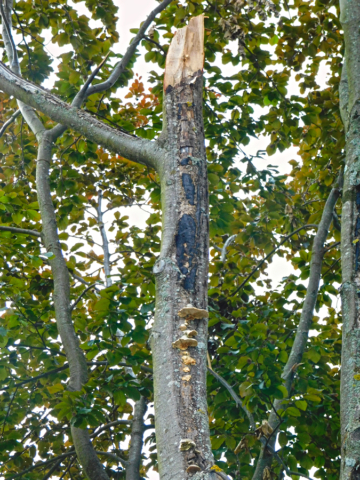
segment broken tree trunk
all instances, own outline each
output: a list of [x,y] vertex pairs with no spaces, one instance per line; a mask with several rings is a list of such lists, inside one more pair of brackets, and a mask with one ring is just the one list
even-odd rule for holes
[[156,302],[156,312],[152,340],[157,447],[160,476],[162,480],[184,480],[199,472],[198,477],[204,476],[203,472],[214,465],[210,442],[206,395],[207,307],[208,247],[208,186],[202,110],[203,90],[204,33],[203,16],[191,18],[188,26],[178,31],[172,41],[167,57],[164,84],[164,125],[160,143],[167,153],[159,169],[161,184],[163,216],[162,243],[160,256],[154,267],[157,287]]

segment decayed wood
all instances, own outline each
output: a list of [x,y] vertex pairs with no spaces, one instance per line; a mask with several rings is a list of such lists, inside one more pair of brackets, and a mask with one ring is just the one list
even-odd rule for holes
[[202,71],[204,63],[204,16],[200,15],[191,19],[188,25],[180,29],[176,32],[169,49],[166,60],[166,66],[164,80],[164,91],[169,85],[174,86],[186,80],[190,80],[197,72]]

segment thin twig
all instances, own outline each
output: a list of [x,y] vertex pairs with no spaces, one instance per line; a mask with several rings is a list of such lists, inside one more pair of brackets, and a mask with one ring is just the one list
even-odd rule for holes
[[21,113],[21,111],[19,110],[17,110],[2,126],[0,130],[0,138],[2,137],[8,127],[9,126],[10,126]]
[[340,258],[336,260],[326,271],[323,275],[323,278],[332,270],[334,266],[340,262],[341,258],[339,257]]
[[126,425],[130,426],[132,423],[132,421],[130,420],[122,420],[124,419],[120,420],[114,421],[104,425],[97,430],[93,432],[90,436],[90,438],[92,438],[96,437],[102,433],[104,431],[110,428],[120,425]]
[[232,296],[237,294],[245,285],[248,281],[261,267],[286,241],[294,235],[301,231],[302,230],[308,228],[318,228],[318,225],[314,224],[307,224],[309,225],[304,225],[285,237],[280,243],[280,244],[275,247],[263,260],[261,260],[251,273],[247,276],[238,288],[231,294]]
[[15,391],[13,394],[9,405],[7,411],[5,418],[3,422],[2,432],[1,435],[0,439],[2,440],[4,433],[5,428],[8,416],[9,416],[12,405],[18,390],[17,387]]
[[166,55],[167,52],[165,50],[159,43],[149,37],[145,35],[144,36],[143,38],[149,42],[154,44],[155,45]]
[[0,226],[0,231],[8,231],[13,233],[24,234],[30,235],[38,237],[40,237],[43,235],[39,232],[34,230],[18,228],[14,227],[6,226]]
[[341,242],[339,241],[324,249],[323,252],[325,253],[335,247],[339,245],[340,245]]
[[52,475],[59,467],[61,464],[63,460],[64,459],[59,459],[50,469],[47,473],[42,479],[43,480],[48,480]]
[[143,23],[135,37],[133,39],[125,54],[121,60],[114,68],[111,74],[108,79],[101,83],[91,86],[87,91],[87,96],[96,93],[106,90],[112,87],[126,69],[129,62],[136,50],[138,45],[143,38],[147,29],[157,15],[159,13],[165,9],[171,2],[173,0],[163,0],[150,14],[147,18]]
[[30,378],[17,383],[16,384],[3,387],[1,387],[1,390],[8,390],[12,388],[18,388],[26,384],[36,381],[41,378],[43,378],[49,375],[53,374],[58,373],[69,368],[69,364],[66,364],[62,366],[57,368],[58,369],[51,370],[42,374]]
[[256,426],[255,421],[253,416],[244,405],[240,398],[238,397],[232,388],[226,381],[225,379],[218,374],[212,369],[208,367],[207,370],[226,388],[237,405],[238,406],[242,409],[248,418],[250,425],[251,429],[255,432]]
[[45,346],[45,347],[34,346],[21,343],[17,343],[19,344],[13,344],[9,346],[14,347],[21,347],[33,349],[47,350],[51,352],[55,353],[62,356],[66,356],[65,354],[55,349],[48,347]]
[[[34,377],[29,378],[13,385],[6,386],[1,388],[1,390],[8,390],[12,388],[17,388],[29,383],[36,381],[41,378],[60,372],[69,368],[68,362],[62,366],[44,373]],[[105,366],[109,363],[105,361],[100,361],[98,362],[87,362],[87,366]],[[151,373],[154,371],[149,367],[141,365],[140,368],[142,370]],[[123,366],[132,368],[132,366],[123,362],[119,362],[121,363],[117,363],[117,366]]]
[[79,296],[76,300],[70,307],[70,311],[74,311],[73,310],[76,306],[81,300],[86,293],[90,290],[96,287],[97,284],[95,283],[87,287]]
[[89,87],[97,74],[105,63],[110,54],[110,52],[109,52],[102,61],[94,70],[90,75],[81,89],[77,94],[74,99],[72,103],[73,106],[77,106],[80,107],[83,101],[86,96],[86,93]]

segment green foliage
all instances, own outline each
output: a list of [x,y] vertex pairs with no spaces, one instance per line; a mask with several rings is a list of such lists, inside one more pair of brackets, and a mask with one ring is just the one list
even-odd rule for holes
[[[324,204],[343,161],[344,135],[338,109],[338,87],[343,49],[337,2],[322,0],[264,3],[243,0],[175,1],[157,17],[152,37],[162,48],[144,38],[145,60],[164,69],[166,53],[174,31],[200,12],[206,15],[204,112],[210,195],[209,352],[214,370],[233,386],[260,425],[267,417],[275,398],[285,399],[278,431],[282,459],[292,470],[307,474],[315,466],[317,479],[336,480],[339,469],[339,411],[340,317],[334,301],[340,281],[338,248],[326,251],[313,331],[290,393],[282,386],[281,373],[290,351],[305,295],[314,230],[303,229],[275,252],[293,265],[294,273],[283,278],[279,286],[265,276],[273,255],[258,268],[259,262],[277,246],[282,238],[304,225],[319,223]],[[89,381],[81,393],[67,391],[68,372],[54,317],[52,276],[39,238],[0,230],[0,377],[2,396],[0,407],[0,458],[5,479],[32,466],[40,458],[44,461],[66,452],[71,445],[69,425],[94,428],[132,414],[132,401],[143,395],[152,401],[152,374],[141,367],[150,366],[149,333],[154,307],[155,288],[152,269],[160,248],[160,189],[156,174],[102,149],[69,130],[57,141],[50,178],[62,246],[70,274],[101,286],[85,294],[73,310],[75,328],[91,370]],[[13,24],[27,39],[18,47],[24,77],[41,84],[55,68],[43,41],[50,28],[53,42],[70,49],[61,56],[53,92],[70,102],[95,66],[100,63],[118,40],[116,8],[112,0],[85,1],[92,18],[101,21],[101,27],[91,28],[88,18],[65,1],[16,1]],[[0,140],[0,225],[42,231],[35,189],[36,140],[20,116]],[[151,92],[146,92],[140,78],[134,76],[135,57],[111,91],[90,96],[84,108],[118,128],[151,140],[157,136],[162,128],[162,76],[150,71]],[[261,444],[249,431],[248,419],[214,377],[208,377],[208,397],[212,444],[218,465],[233,478],[251,479]],[[104,288],[103,257],[95,246],[99,225],[87,211],[96,212],[98,190],[102,189],[105,206],[112,211],[107,226],[114,255],[113,286]],[[129,426],[120,425],[94,439],[95,450],[117,449],[129,432]],[[292,173],[282,176],[271,163],[277,164],[277,154],[294,145],[302,160],[291,160]],[[144,228],[129,225],[126,210],[135,205],[147,205],[152,211]],[[251,139],[262,135],[268,139],[266,151],[253,156],[245,152]],[[15,112],[16,102],[0,93],[0,111],[4,122]],[[110,53],[94,84],[107,78],[118,55]],[[149,439],[150,453],[141,474],[156,463],[154,434]],[[65,478],[81,478],[77,464],[64,459],[63,470],[70,466]],[[326,88],[318,86],[317,74],[325,64],[330,72]],[[74,302],[86,287],[72,277],[71,297]],[[221,261],[220,251],[229,235],[237,237],[228,248],[225,262]],[[122,469],[108,460],[108,474],[114,479]],[[327,246],[339,241],[339,233],[332,225]],[[23,478],[39,479],[47,470],[36,469]],[[232,66],[233,75],[225,76],[220,64]],[[276,479],[281,469],[274,459],[272,473]],[[234,453],[237,444],[245,438],[245,447]],[[120,93],[119,87],[127,87],[125,100]],[[49,128],[54,123],[42,116],[42,120]]]

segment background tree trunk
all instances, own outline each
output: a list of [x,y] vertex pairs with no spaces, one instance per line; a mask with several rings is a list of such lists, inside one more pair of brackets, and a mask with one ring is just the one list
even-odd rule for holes
[[340,19],[344,30],[346,65],[344,61],[340,91],[341,113],[346,132],[346,162],[344,178],[342,221],[342,304],[343,326],[342,350],[341,385],[341,429],[342,443],[341,466],[341,480],[355,480],[360,478],[360,363],[360,334],[359,311],[360,265],[359,261],[360,249],[359,243],[360,237],[360,169],[359,161],[360,149],[360,139],[359,135],[360,123],[360,66],[358,61],[360,50],[359,24],[360,18],[360,6],[358,2],[348,0],[341,2],[341,15]]

